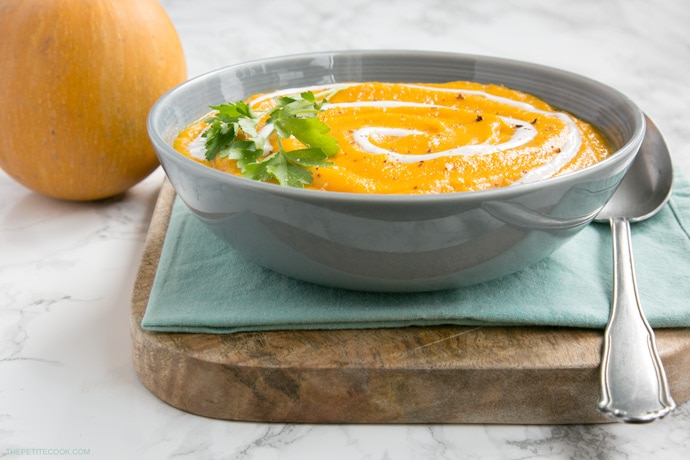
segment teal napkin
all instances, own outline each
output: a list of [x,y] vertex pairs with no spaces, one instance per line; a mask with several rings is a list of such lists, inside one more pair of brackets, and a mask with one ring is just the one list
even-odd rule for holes
[[[591,224],[548,258],[524,270],[497,280],[469,287],[436,292],[399,294],[357,292],[320,286],[296,280],[260,267],[244,259],[204,227],[177,197],[174,204],[164,246],[142,325],[146,330],[172,332],[229,333],[244,331],[307,329],[372,328],[443,324],[509,326],[528,325],[603,328],[608,319],[612,289],[612,253],[609,225]],[[633,224],[632,235],[639,293],[649,322],[655,328],[690,327],[690,185],[682,176],[677,175],[671,200],[656,217],[645,222]]]

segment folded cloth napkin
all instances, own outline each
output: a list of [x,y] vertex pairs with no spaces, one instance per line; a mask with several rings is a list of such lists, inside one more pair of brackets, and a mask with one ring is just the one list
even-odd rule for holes
[[[469,287],[435,292],[401,294],[357,292],[320,286],[296,280],[260,267],[244,259],[204,227],[177,197],[174,204],[158,268],[142,324],[142,328],[153,331],[209,333],[230,333],[244,331],[307,329],[373,328],[447,324],[505,326],[532,325],[596,328],[603,328],[608,320],[612,290],[612,245],[609,225],[591,224],[546,259],[524,270],[500,279]],[[677,174],[670,202],[652,219],[632,225],[632,236],[639,294],[651,327],[690,327],[690,182]]]

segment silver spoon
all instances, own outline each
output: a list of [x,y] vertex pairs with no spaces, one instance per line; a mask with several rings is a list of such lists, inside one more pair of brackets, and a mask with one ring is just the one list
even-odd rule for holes
[[609,322],[605,330],[603,353],[601,365],[601,392],[598,405],[600,411],[616,419],[627,422],[650,422],[663,417],[675,409],[675,403],[671,397],[665,372],[658,353],[654,334],[646,319],[640,304],[635,278],[629,223],[642,221],[653,216],[669,199],[672,187],[673,169],[669,152],[662,135],[652,121],[646,116],[646,134],[639,153],[610,201],[597,216],[595,221],[610,221],[613,238],[614,281],[613,296]]

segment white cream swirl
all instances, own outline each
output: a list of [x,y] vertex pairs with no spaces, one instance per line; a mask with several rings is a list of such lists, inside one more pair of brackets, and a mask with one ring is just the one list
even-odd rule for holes
[[[376,146],[371,140],[385,136],[396,136],[400,137],[424,133],[416,130],[382,127],[367,127],[356,130],[352,135],[358,146],[364,151],[374,154],[385,154],[397,161],[409,163],[436,158],[463,155],[484,155],[521,147],[535,138],[537,131],[530,121],[498,116],[504,121],[512,125],[515,131],[507,142],[492,144],[487,142],[461,146],[451,149],[424,154],[403,154]],[[563,143],[552,147],[559,152],[547,164],[528,172],[514,184],[543,180],[554,175],[577,155],[581,145],[580,133],[574,121],[563,112],[552,112],[541,110],[527,103],[491,94],[483,91],[452,88],[443,88],[420,85],[405,84],[400,86],[436,92],[462,93],[464,95],[475,95],[533,113],[562,120],[568,128]],[[343,107],[419,107],[455,109],[449,106],[426,103],[395,101],[363,101],[355,102],[324,104],[323,109],[329,109]]]

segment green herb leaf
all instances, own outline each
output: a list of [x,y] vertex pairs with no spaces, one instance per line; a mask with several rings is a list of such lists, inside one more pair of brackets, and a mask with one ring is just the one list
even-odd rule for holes
[[274,177],[267,171],[267,167],[270,163],[270,159],[260,162],[248,163],[242,170],[243,176],[247,178],[259,181],[271,181]]
[[206,150],[205,156],[207,160],[211,160],[219,153],[228,147],[231,142],[235,139],[236,133],[233,126],[219,120],[214,120],[210,126],[202,135],[206,140],[205,146]]
[[218,111],[216,118],[227,119],[231,119],[236,120],[242,117],[252,118],[252,112],[249,106],[243,101],[239,101],[235,103],[229,103],[223,104],[216,106],[211,106],[211,108]]
[[288,151],[283,152],[284,156],[290,161],[296,164],[304,166],[327,166],[333,163],[325,161],[328,157],[321,149],[315,148],[310,148],[308,149],[304,149]]
[[223,150],[218,153],[221,158],[225,157],[230,159],[237,160],[237,164],[240,169],[242,169],[248,164],[256,162],[264,153],[262,149],[257,147],[256,143],[253,141],[234,140]]
[[290,117],[280,121],[280,126],[283,130],[296,138],[308,147],[322,150],[327,157],[331,157],[339,151],[339,147],[336,139],[326,135],[331,129],[318,118],[302,118]]
[[[244,177],[262,181],[275,181],[282,185],[297,187],[302,187],[312,183],[312,174],[308,168],[314,166],[329,166],[330,162],[325,161],[339,151],[337,140],[327,134],[331,129],[317,117],[328,97],[336,91],[321,93],[326,95],[319,100],[310,90],[297,97],[283,96],[275,99],[277,105],[267,112],[256,113],[243,101],[210,107],[218,112],[206,120],[210,125],[202,136],[206,138],[206,157],[209,161],[218,156],[235,160]],[[268,116],[267,124],[273,127],[269,135],[276,137],[278,150],[264,157],[268,139],[261,138],[257,132],[258,123],[263,116]],[[281,140],[294,137],[308,148],[289,151],[284,150]]]

